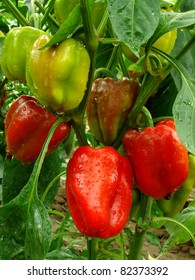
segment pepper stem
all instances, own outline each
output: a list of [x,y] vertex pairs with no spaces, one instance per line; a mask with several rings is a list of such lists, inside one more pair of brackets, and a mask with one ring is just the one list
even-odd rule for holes
[[72,124],[78,138],[79,144],[82,145],[88,144],[87,143],[86,136],[84,140],[84,124],[83,126],[84,121],[84,117],[85,111],[87,104],[88,98],[90,94],[93,81],[94,77],[96,60],[96,54],[99,42],[99,40],[96,33],[94,28],[93,28],[90,10],[90,1],[88,0],[80,0],[80,4],[82,15],[84,27],[86,42],[86,47],[89,54],[90,60],[90,65],[88,81],[87,86],[84,97],[83,98],[77,109],[73,111],[71,115],[72,119]]
[[98,249],[98,238],[87,238],[87,242],[88,256],[88,260],[96,260],[96,257]]
[[145,234],[148,227],[149,223],[151,219],[151,211],[153,200],[152,198],[142,194],[141,199],[141,203],[142,207],[140,207],[139,219],[135,229],[135,233],[129,238],[129,250],[128,259],[131,260],[138,260],[142,258],[141,253],[141,252],[143,245]]

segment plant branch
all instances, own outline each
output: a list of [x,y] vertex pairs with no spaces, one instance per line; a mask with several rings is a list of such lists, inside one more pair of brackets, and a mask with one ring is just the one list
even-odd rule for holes
[[[46,15],[48,19],[49,17],[49,20],[53,23],[57,30],[59,27],[59,26],[56,20],[52,17],[50,13],[47,13],[42,20],[41,24],[43,25],[45,23]],[[39,9],[41,13],[45,15],[45,9],[44,7],[39,1],[35,0],[34,4],[35,2],[35,4]],[[43,20],[44,18],[44,22]]]
[[128,259],[131,260],[136,260],[141,259],[141,252],[143,244],[146,231],[149,225],[149,224],[151,217],[151,209],[153,201],[153,199],[143,194],[142,193],[141,201],[141,205],[139,215],[139,219],[135,229],[135,233],[131,236],[129,238],[129,252]]
[[177,1],[173,8],[173,11],[177,12],[177,10],[178,12],[180,8],[184,1],[185,0],[177,0]]
[[12,2],[13,1],[7,0],[2,0],[2,1],[14,17],[22,26],[24,26],[28,25],[28,23],[26,19],[22,14]]

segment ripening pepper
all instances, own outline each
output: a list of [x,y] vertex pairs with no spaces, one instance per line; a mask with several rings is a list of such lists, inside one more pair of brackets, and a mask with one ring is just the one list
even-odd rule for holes
[[[13,102],[10,107],[6,115],[5,120],[5,125],[6,145],[7,143],[6,151],[14,157],[20,161],[25,164],[35,161],[39,155],[51,127],[57,119],[55,115],[50,113],[49,110],[40,106],[36,99],[33,97],[25,95],[22,95]],[[54,133],[48,147],[48,153],[52,152],[66,137],[70,130],[70,125],[67,123],[61,123],[57,128]]]
[[[56,16],[57,22],[61,25],[66,19],[71,12],[80,2],[79,0],[55,0],[54,5],[54,11]],[[107,7],[107,1],[105,0],[91,0],[89,1],[91,12],[92,24],[97,28],[103,16],[105,8]]]
[[87,146],[80,146],[74,153],[67,166],[66,189],[66,196],[71,215],[76,226],[80,232],[90,237],[94,237],[107,238],[118,234],[124,227],[128,221],[132,200],[132,168],[127,158],[121,155],[113,147],[94,148]]
[[77,41],[71,38],[65,40],[57,45],[41,49],[45,45],[50,41],[50,36],[44,35],[37,39],[27,59],[26,71],[27,83],[33,94],[39,101],[41,103],[51,108],[55,111],[59,111],[66,112],[77,107],[81,101],[84,95],[88,78],[90,62],[89,56],[87,51],[83,45]]
[[170,125],[158,124],[154,127],[148,127],[139,132],[133,129],[130,129],[126,131],[123,137],[123,147],[132,164],[135,182],[137,186],[143,193],[156,199],[160,199],[168,196],[181,186],[186,179],[188,175],[189,166],[188,161],[188,151],[181,142],[175,130]]
[[55,0],[54,5],[54,12],[58,23],[61,25],[71,12],[74,8],[75,7],[79,4],[80,1],[78,0]]
[[112,78],[97,78],[93,83],[91,93],[88,101],[87,108],[87,114],[88,122],[91,132],[97,140],[106,145],[110,145],[113,144],[124,125],[125,121],[129,114],[137,96],[139,88],[139,84],[138,83],[127,78],[123,78],[118,81]]
[[172,51],[175,45],[175,44],[177,37],[177,29],[174,29],[164,34],[158,39],[157,40],[153,45],[156,49],[157,48],[162,51],[168,54],[170,54]]
[[182,210],[187,200],[188,199],[193,187],[195,186],[195,156],[193,155],[189,155],[189,174],[187,178],[180,188],[174,192],[171,196],[166,199],[162,198],[164,199],[157,200],[157,204],[160,209],[162,210],[164,215],[170,217],[174,216]]
[[2,48],[1,61],[1,68],[4,75],[11,81],[15,80],[19,80],[21,82],[26,82],[26,64],[27,56],[33,45],[36,39],[40,37],[41,35],[46,34],[44,31],[28,26],[23,27],[15,27],[10,30],[6,35],[3,44]]

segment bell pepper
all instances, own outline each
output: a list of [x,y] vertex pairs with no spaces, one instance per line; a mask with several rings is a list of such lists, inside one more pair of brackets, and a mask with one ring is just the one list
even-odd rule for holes
[[180,188],[174,192],[171,196],[166,199],[162,198],[164,199],[157,200],[157,204],[158,206],[165,216],[171,217],[175,215],[181,211],[184,207],[187,200],[188,199],[193,187],[195,186],[195,156],[193,155],[189,155],[189,174],[187,178]]
[[[55,0],[54,5],[54,12],[58,23],[61,25],[65,20],[71,12],[80,2],[79,0]],[[99,0],[93,1],[95,0],[90,0],[90,5],[92,17],[92,24],[97,28],[103,16],[104,11],[107,6],[107,1],[105,0]]]
[[[22,95],[13,102],[10,107],[6,115],[5,120],[5,125],[6,145],[7,143],[6,151],[18,160],[25,164],[35,161],[39,155],[50,129],[53,124],[57,119],[56,115],[50,113],[49,110],[40,106],[36,99],[33,97],[25,95]],[[47,154],[52,152],[66,137],[70,130],[70,125],[67,123],[61,123],[55,131],[49,144],[48,150]]]
[[88,122],[91,132],[96,139],[102,143],[106,145],[111,145],[116,139],[119,133],[123,128],[125,121],[129,114],[137,96],[139,88],[139,84],[137,82],[129,80],[128,78],[123,78],[118,81],[112,78],[97,78],[93,83],[91,93],[88,101],[87,108],[87,114]]
[[28,26],[23,27],[15,27],[10,30],[6,35],[3,44],[2,48],[1,61],[1,68],[4,75],[11,81],[18,80],[21,82],[26,82],[26,64],[27,56],[33,45],[36,39],[40,37],[41,35],[46,34],[44,31]]
[[77,5],[78,5],[80,1],[78,0],[70,0],[72,1],[64,0],[55,0],[54,5],[54,11],[56,18],[56,19],[60,26],[62,24],[71,12],[76,6]]
[[180,187],[187,177],[189,169],[188,158],[188,151],[181,142],[175,130],[168,125],[163,124],[159,124],[154,127],[149,127],[145,128],[140,132],[138,132],[134,129],[130,129],[125,132],[123,138],[123,147],[132,165],[135,180],[137,186],[143,193],[156,199],[160,199],[168,196]]
[[55,111],[59,111],[66,112],[77,107],[81,101],[84,95],[88,78],[90,62],[89,56],[87,51],[83,45],[77,41],[71,38],[64,41],[57,45],[41,49],[41,48],[47,44],[50,39],[46,34],[37,39],[28,57],[26,71],[27,83],[33,94],[39,101],[41,103],[51,108]]
[[127,158],[121,155],[113,147],[94,148],[87,146],[80,146],[74,153],[67,166],[66,189],[66,196],[71,215],[76,226],[80,232],[89,237],[95,237],[106,238],[117,235],[125,226],[128,220],[132,201],[132,168]]
[[153,45],[156,49],[157,48],[166,53],[169,54],[171,53],[175,45],[175,44],[177,37],[177,29],[174,29],[164,34],[158,39],[157,40]]

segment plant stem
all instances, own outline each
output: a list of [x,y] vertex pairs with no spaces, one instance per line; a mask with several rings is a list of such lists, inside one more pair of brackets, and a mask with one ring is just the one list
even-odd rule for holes
[[54,0],[52,0],[50,3],[50,4],[45,11],[44,15],[41,21],[41,25],[43,26],[49,17],[50,20],[52,18],[48,16],[50,15],[51,17],[50,12],[52,11],[54,2],[56,1]]
[[84,146],[89,145],[87,139],[85,131],[84,123],[81,118],[77,118],[79,119],[77,120],[75,115],[73,115],[73,120],[72,118],[71,124],[76,134],[77,139],[79,144],[79,146]]
[[177,1],[173,8],[173,11],[177,12],[180,8],[183,3],[184,0],[177,0]]
[[107,24],[108,18],[109,18],[108,15],[108,10],[106,9],[103,16],[101,21],[98,27],[97,32],[99,37],[102,37],[105,30],[105,28]]
[[26,19],[22,14],[12,2],[13,1],[7,0],[2,0],[2,1],[14,17],[22,26],[24,26],[28,25],[28,23]]
[[60,179],[61,176],[65,174],[65,171],[62,172],[55,177],[49,184],[43,194],[41,198],[41,201],[44,202],[48,193],[53,186],[56,181]]
[[[49,133],[47,137],[40,153],[39,156],[36,161],[34,166],[32,174],[35,173],[37,174],[36,175],[34,181],[34,187],[35,187],[38,181],[38,180],[40,173],[45,157],[46,154],[48,149],[49,144],[54,133],[56,129],[64,120],[63,118],[58,118],[60,119],[57,119],[50,129]],[[36,172],[35,171],[36,169]]]
[[129,74],[126,67],[122,54],[122,50],[120,45],[118,48],[117,56],[121,69],[123,73],[123,76],[129,78]]
[[77,114],[79,114],[83,117],[90,92],[94,76],[96,60],[96,55],[99,42],[99,40],[96,33],[95,34],[95,29],[93,28],[90,10],[90,5],[89,0],[80,0],[80,3],[83,21],[84,25],[84,29],[86,38],[86,46],[89,54],[90,60],[90,65],[89,76],[88,80],[87,87],[84,97],[79,106],[77,112]]
[[153,76],[149,74],[151,73],[146,73],[148,74],[145,74],[139,94],[131,111],[130,117],[129,120],[129,125],[132,127],[134,127],[138,115],[149,98],[150,97],[155,94],[163,79],[162,80],[160,76]]
[[[44,7],[39,1],[35,0],[34,4],[35,2],[35,4],[39,9],[41,13],[45,14],[45,9]],[[58,23],[57,22],[51,15],[52,14],[47,14],[47,18],[49,18],[49,19],[54,25],[56,29],[56,31],[59,27]],[[41,23],[42,25],[45,23],[45,19],[43,22],[43,18]]]
[[100,78],[102,76],[108,77],[115,78],[114,74],[107,68],[99,68],[95,71],[94,78],[95,79]]
[[136,260],[141,259],[141,252],[144,240],[145,234],[149,224],[151,217],[151,209],[153,201],[153,199],[143,194],[142,195],[141,200],[141,204],[139,216],[139,220],[137,224],[135,229],[135,233],[129,238],[129,250],[128,259],[131,260]]
[[73,111],[71,115],[72,119],[72,125],[74,129],[77,136],[78,142],[79,140],[79,145],[88,145],[87,139],[85,133],[84,120],[84,116],[87,103],[89,95],[90,95],[92,85],[94,77],[96,61],[96,55],[99,42],[97,35],[94,28],[93,28],[90,10],[90,1],[88,0],[80,0],[80,4],[82,15],[83,21],[86,40],[86,44],[87,50],[89,54],[90,60],[90,65],[88,81],[87,86],[84,97],[83,98],[77,109]]
[[88,254],[88,260],[94,260],[96,259],[96,255],[98,250],[98,239],[96,238],[87,238],[87,242]]
[[118,50],[118,45],[117,47],[115,46],[112,51],[112,53],[107,64],[106,68],[110,70],[112,67],[112,66],[114,63],[115,62]]

